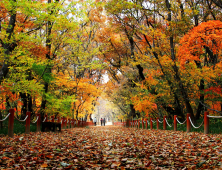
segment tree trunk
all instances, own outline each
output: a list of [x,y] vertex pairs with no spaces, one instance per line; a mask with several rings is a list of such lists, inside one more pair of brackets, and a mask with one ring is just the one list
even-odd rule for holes
[[[195,121],[195,119],[192,107],[191,107],[190,103],[186,89],[185,89],[183,84],[179,75],[178,67],[176,66],[175,59],[174,41],[173,36],[172,35],[171,37],[170,35],[170,44],[171,58],[174,63],[173,68],[175,72],[175,79],[178,83],[179,81],[179,87],[181,90],[182,95],[186,106],[187,112],[188,113],[190,113],[191,117],[192,120]],[[170,5],[169,0],[166,0],[166,6],[168,10],[168,16],[167,20],[169,21],[169,25],[172,25],[170,24],[171,20],[171,3]]]
[[[4,122],[0,121],[0,129],[4,128],[3,127],[3,123]],[[2,111],[0,109],[0,120],[4,119],[2,117]]]
[[19,93],[22,100],[23,104],[21,111],[21,119],[24,119],[26,117],[27,107],[27,97],[26,93],[20,93],[22,92]]
[[[204,107],[201,103],[204,103],[204,94],[200,94],[200,101],[198,105],[198,107],[195,118],[197,121],[199,119],[202,111],[203,111]],[[204,80],[202,79],[200,80],[200,84],[199,89],[201,93],[204,89]]]
[[[46,51],[47,49],[46,58],[50,60],[51,60],[50,53],[51,55],[51,38],[50,38],[52,30],[52,23],[51,21],[47,21],[46,40]],[[44,85],[44,89],[45,93],[43,96],[41,106],[40,112],[41,110],[41,116],[44,117],[45,113],[46,104],[47,104],[46,98],[45,94],[47,93],[48,93],[49,82],[45,82]],[[51,73],[51,68],[47,68],[45,72],[47,73]],[[52,3],[51,0],[48,0],[48,4]],[[53,11],[50,11],[50,14],[53,14]]]
[[129,117],[134,117],[132,118],[136,117],[136,113],[134,107],[134,105],[132,104],[130,104],[130,112]]
[[[2,82],[2,81],[6,76],[9,70],[9,65],[7,63],[8,57],[10,53],[14,50],[15,46],[16,45],[12,43],[8,43],[11,38],[14,31],[16,19],[16,11],[14,11],[14,6],[11,12],[10,10],[11,14],[8,26],[6,31],[6,35],[8,35],[6,43],[3,43],[2,46],[4,50],[4,61],[1,68],[0,73],[0,82]],[[14,4],[16,4],[16,0],[13,0]]]

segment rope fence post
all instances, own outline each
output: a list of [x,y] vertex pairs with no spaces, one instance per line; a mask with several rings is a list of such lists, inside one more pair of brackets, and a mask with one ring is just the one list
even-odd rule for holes
[[15,110],[13,109],[9,109],[9,113],[10,113],[8,121],[8,135],[9,137],[13,137],[13,136],[14,132],[13,134],[14,122],[14,114]]
[[174,131],[177,131],[177,115],[174,115]]
[[152,130],[153,129],[153,125],[152,118],[150,118],[150,129]]
[[71,122],[71,128],[74,128],[74,119],[72,117]]
[[71,128],[71,118],[68,119],[69,122],[68,127]]
[[157,131],[159,128],[159,117],[156,119],[157,123]]
[[137,127],[139,130],[140,126],[140,120],[138,118],[137,123]]
[[40,132],[41,130],[41,114],[39,113],[35,116],[37,116],[37,132]]
[[144,118],[142,118],[142,129],[144,129]]
[[78,120],[77,128],[78,127],[80,127],[80,120]]
[[55,116],[51,116],[51,122],[54,122]]
[[30,119],[31,113],[32,112],[28,111],[26,112],[26,116],[28,116],[26,120],[26,124],[25,133],[28,134],[30,133],[30,125],[31,117]]
[[61,129],[65,128],[64,127],[64,117],[62,117],[61,120]]
[[60,117],[58,115],[57,119],[57,123],[61,123]]
[[163,130],[166,130],[166,116],[164,116],[163,119]]
[[208,118],[209,112],[204,112],[204,134],[208,134],[209,132],[209,116]]
[[189,119],[190,115],[190,113],[187,113],[187,132],[191,132],[191,124]]
[[68,118],[64,117],[64,121],[65,129],[67,129],[67,119]]

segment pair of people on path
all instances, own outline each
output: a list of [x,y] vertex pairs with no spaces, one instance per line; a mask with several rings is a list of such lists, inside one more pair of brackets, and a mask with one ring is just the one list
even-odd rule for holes
[[101,118],[100,122],[101,120],[101,127],[103,123],[105,127],[106,119],[104,118],[105,119]]
[[[105,118],[103,119],[102,117],[100,121],[101,121],[101,127],[103,123],[104,125],[104,127],[106,122]],[[96,116],[93,120],[95,127],[97,123],[97,121]]]

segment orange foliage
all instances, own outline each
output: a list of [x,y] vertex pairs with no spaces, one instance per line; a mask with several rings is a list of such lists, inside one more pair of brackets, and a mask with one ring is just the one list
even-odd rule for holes
[[157,109],[157,105],[154,102],[154,96],[150,95],[146,95],[148,96],[142,96],[144,97],[139,96],[135,96],[131,98],[132,101],[134,105],[135,110],[140,111],[138,112],[142,112],[143,111],[146,115],[144,116],[149,117],[149,113],[152,112],[152,111]]
[[46,47],[42,46],[43,45],[38,45],[32,42],[20,42],[20,44],[18,44],[27,50],[34,56],[35,56],[40,59],[46,59],[46,57],[45,57],[47,53]]
[[208,47],[213,53],[214,54],[221,54],[222,46],[222,23],[221,21],[213,20],[215,21],[210,21],[201,23],[199,26],[195,27],[187,34],[181,39],[180,43],[181,45],[179,49],[179,60],[180,60],[182,65],[183,65],[188,61],[192,61],[197,60],[195,61],[200,61],[200,56],[205,53],[205,48]]

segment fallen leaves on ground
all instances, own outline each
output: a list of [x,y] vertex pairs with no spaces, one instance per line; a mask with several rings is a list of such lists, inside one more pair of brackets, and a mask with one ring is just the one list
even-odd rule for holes
[[3,137],[0,140],[0,169],[85,169],[166,169],[222,169],[222,135],[209,135],[197,133],[189,133],[176,131],[152,130],[147,130],[109,126],[104,127],[76,128],[62,131],[61,133],[46,132],[42,132],[18,135],[13,138]]

